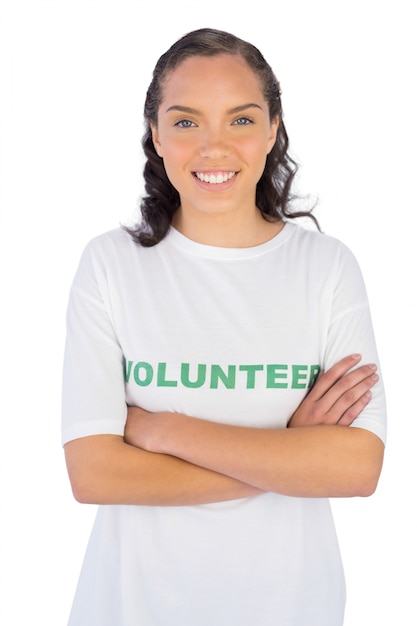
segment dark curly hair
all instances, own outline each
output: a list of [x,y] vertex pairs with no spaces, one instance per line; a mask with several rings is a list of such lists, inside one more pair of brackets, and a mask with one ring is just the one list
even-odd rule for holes
[[318,225],[316,218],[308,211],[290,211],[289,204],[294,198],[290,191],[293,180],[298,168],[297,164],[288,154],[288,136],[282,118],[281,93],[279,84],[271,68],[259,50],[251,44],[229,33],[213,29],[204,28],[190,32],[174,43],[168,51],[161,56],[155,67],[152,80],[148,89],[144,109],[146,129],[141,143],[147,160],[144,167],[145,194],[140,203],[142,222],[135,228],[126,228],[136,242],[148,247],[159,243],[167,234],[174,214],[180,206],[180,196],[167,177],[162,158],[157,155],[151,135],[151,124],[157,126],[158,110],[161,104],[164,82],[168,74],[177,68],[182,61],[193,56],[213,56],[225,53],[242,57],[260,80],[264,97],[268,104],[270,120],[277,117],[280,121],[275,145],[267,157],[265,168],[256,188],[256,204],[265,220],[272,221],[284,218],[309,217]]

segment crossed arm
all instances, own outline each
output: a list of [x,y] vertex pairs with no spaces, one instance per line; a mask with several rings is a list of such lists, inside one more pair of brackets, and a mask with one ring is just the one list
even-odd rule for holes
[[99,435],[74,440],[65,445],[67,466],[74,494],[78,501],[105,504],[181,505],[206,503],[241,498],[269,491],[291,496],[318,497],[369,495],[375,491],[382,465],[384,447],[378,436],[359,428],[348,428],[369,402],[372,387],[378,379],[374,366],[364,365],[353,370],[360,357],[348,356],[319,377],[315,385],[294,413],[287,429],[261,429],[225,425],[175,413],[149,413],[138,407],[129,407],[124,438],[111,435]]

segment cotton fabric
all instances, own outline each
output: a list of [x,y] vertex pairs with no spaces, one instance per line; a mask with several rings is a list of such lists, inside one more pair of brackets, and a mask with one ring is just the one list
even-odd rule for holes
[[[263,428],[283,428],[312,385],[320,369],[327,369],[344,356],[357,352],[363,355],[362,363],[378,361],[367,296],[361,272],[352,253],[338,240],[288,222],[277,236],[265,243],[251,248],[221,248],[195,243],[172,228],[166,238],[153,248],[140,247],[122,228],[99,236],[87,244],[74,280],[69,301],[63,389],[63,443],[79,437],[100,434],[123,435],[127,405],[136,405],[150,411],[172,411],[224,423]],[[268,493],[228,502],[182,507],[99,506],[74,601],[69,626],[254,626],[342,626],[345,600],[344,574],[328,499],[298,498]],[[387,433],[382,379],[373,389],[372,400],[352,426],[368,429],[384,441]]]

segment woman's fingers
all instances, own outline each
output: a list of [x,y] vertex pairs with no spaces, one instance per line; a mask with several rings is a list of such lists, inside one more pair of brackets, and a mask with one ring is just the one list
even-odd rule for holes
[[375,366],[371,365],[367,365],[359,368],[353,372],[346,374],[344,378],[336,382],[323,399],[324,404],[323,408],[326,412],[327,417],[326,421],[333,423],[337,423],[347,410],[358,402],[375,384],[378,380],[378,376],[375,372]]
[[370,399],[370,390],[378,380],[375,364],[364,365],[352,370],[357,364],[360,359],[360,355],[351,355],[338,362],[327,371],[320,374],[313,388],[294,414],[290,422],[289,426],[300,426],[326,424],[350,425],[366,406]]
[[348,371],[352,369],[361,359],[360,355],[351,355],[339,361],[328,370],[325,372],[321,372],[315,384],[310,393],[313,400],[318,400],[330,390],[334,385],[346,375]]
[[[372,397],[371,390],[379,379],[374,365],[370,365],[359,368],[363,371],[358,372],[358,377],[347,375],[346,378],[349,377],[349,381],[344,382],[346,387],[346,382],[352,385],[347,387],[345,391],[339,396],[327,413],[327,417],[328,423],[337,423],[343,425],[350,425],[363,409]],[[351,373],[356,375],[356,372]],[[364,376],[360,379],[359,376]]]
[[[330,423],[336,423],[342,426],[350,426],[363,410],[371,399],[372,395],[371,391],[368,390],[355,402],[346,410],[337,422],[327,422]],[[337,417],[337,410],[335,414]]]

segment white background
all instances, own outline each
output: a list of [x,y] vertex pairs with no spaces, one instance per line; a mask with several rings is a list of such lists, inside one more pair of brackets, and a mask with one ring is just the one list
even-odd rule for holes
[[120,0],[15,0],[1,4],[1,245],[1,479],[1,623],[10,626],[41,623],[57,626],[65,624],[96,507],[76,504],[70,492],[60,442],[60,389],[66,303],[70,284],[84,245],[92,237],[133,217],[141,190],[141,147],[143,99],[155,61],[176,39],[189,30],[205,26],[228,30],[257,44],[275,70],[282,85],[285,118],[295,156],[301,163],[299,189],[319,199],[316,213],[324,231],[342,239],[359,258],[368,287],[387,392],[390,419],[389,442],[380,488],[372,498],[334,501],[334,508],[348,584],[346,626],[413,625],[417,623],[415,596],[416,528],[415,498],[417,470],[415,448],[416,333],[415,152],[416,139],[415,34],[412,2],[295,0],[227,4],[184,2],[151,3]]

